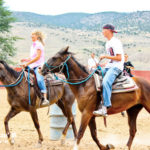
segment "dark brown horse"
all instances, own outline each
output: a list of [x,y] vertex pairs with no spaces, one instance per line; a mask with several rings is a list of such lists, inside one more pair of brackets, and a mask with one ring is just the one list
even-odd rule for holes
[[[143,107],[150,113],[150,83],[142,78],[137,77],[133,77],[134,80],[138,86],[138,90],[126,93],[118,93],[112,94],[112,98],[111,99],[112,103],[112,107],[108,109],[108,113],[109,115],[119,113],[126,110],[127,111],[130,136],[127,145],[128,149],[130,150],[137,129],[136,128],[136,122],[137,116],[140,111]],[[94,80],[93,77],[87,81],[81,84],[75,85],[71,85],[70,83],[70,86],[76,98],[78,103],[78,107],[82,114],[81,122],[76,141],[74,148],[74,150],[78,150],[78,146],[87,126],[88,125],[90,129],[92,138],[96,143],[100,150],[106,150],[110,149],[110,145],[105,146],[100,143],[97,137],[97,133],[95,120],[95,116],[93,116],[93,112],[97,107],[99,99],[99,93],[97,93]],[[67,70],[65,67],[62,70],[66,77],[68,75],[67,71],[68,69],[69,70],[70,78],[71,79],[67,81],[74,82],[78,82],[84,79],[89,75],[84,66],[77,62],[75,58],[73,57],[71,52],[68,51],[68,47],[64,49],[63,49],[57,53],[54,57],[50,58],[44,66],[42,70],[43,74],[44,74],[50,69],[46,66],[59,66],[59,68],[54,69],[53,72],[57,72],[60,71],[60,65],[64,65],[64,61],[67,64],[68,68]]]
[[[7,115],[4,121],[6,133],[8,137],[10,143],[13,144],[14,142],[12,138],[11,137],[8,125],[8,121],[16,115],[22,111],[26,111],[30,113],[36,129],[38,133],[39,137],[38,143],[39,145],[43,142],[43,137],[41,132],[36,109],[40,107],[37,102],[41,100],[37,97],[37,94],[35,88],[33,87],[30,88],[31,105],[29,105],[28,86],[28,82],[27,82],[25,77],[23,77],[23,80],[16,86],[12,87],[8,87],[6,88],[8,96],[8,101],[11,106],[10,110]],[[65,137],[70,124],[72,124],[73,129],[75,137],[76,137],[77,133],[75,124],[72,112],[72,106],[74,102],[75,98],[75,97],[68,85],[63,83],[64,84],[59,85],[55,85],[51,91],[50,95],[51,99],[50,100],[50,104],[56,103],[57,101],[58,106],[61,108],[68,121],[65,128],[63,132],[63,136]],[[8,85],[15,82],[18,77],[20,76],[21,72],[17,72],[8,66],[4,61],[0,61],[0,80],[4,85]]]

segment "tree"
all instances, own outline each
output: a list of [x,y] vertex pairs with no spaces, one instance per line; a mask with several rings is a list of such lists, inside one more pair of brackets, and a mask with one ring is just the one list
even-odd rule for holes
[[15,41],[19,38],[15,36],[13,36],[11,34],[10,29],[12,28],[11,23],[15,21],[15,18],[12,17],[12,12],[11,12],[7,9],[8,8],[4,6],[4,1],[2,0],[0,0],[0,60],[4,60],[8,62],[12,62],[8,59],[11,57],[15,55],[16,53],[16,48],[14,46]]

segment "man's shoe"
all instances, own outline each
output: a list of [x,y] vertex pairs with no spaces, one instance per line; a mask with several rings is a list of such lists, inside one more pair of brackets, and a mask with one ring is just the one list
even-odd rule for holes
[[46,99],[45,98],[42,102],[41,106],[42,104],[42,106],[49,105],[49,101]]
[[102,105],[102,107],[92,113],[96,116],[100,116],[105,117],[107,116],[107,107],[106,107]]

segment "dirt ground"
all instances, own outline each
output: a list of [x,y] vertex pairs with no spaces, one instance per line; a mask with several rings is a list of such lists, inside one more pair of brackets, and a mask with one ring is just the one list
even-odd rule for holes
[[[3,124],[4,118],[9,110],[9,105],[7,101],[6,90],[4,89],[0,89],[0,145],[0,150],[34,150],[38,148],[34,148],[37,142],[38,138],[38,137],[37,133],[30,116],[28,112],[22,112],[15,117],[9,122],[9,126],[11,131],[15,137],[15,144],[12,146],[9,144],[5,135],[4,122]],[[114,145],[115,146],[115,150],[124,150],[124,146],[125,146],[128,139],[129,134],[128,131],[127,116],[123,117],[122,118],[121,114],[116,114],[118,115],[113,115],[108,117],[107,120],[108,127],[106,128],[104,127],[103,120],[102,118],[97,118],[98,137],[100,140],[102,144],[107,144],[109,143]],[[43,109],[38,110],[39,119],[41,130],[43,134],[44,140],[42,147],[37,149],[40,150],[72,150],[73,148],[74,141],[72,140],[67,140],[64,146],[61,146],[60,141],[53,141],[49,140],[50,134],[50,119],[48,115],[47,114],[47,108],[43,108]],[[137,124],[137,133],[133,143],[132,150],[150,150],[150,115],[143,109],[139,115],[138,117]],[[82,150],[98,150],[98,148],[92,139],[88,128],[87,128],[83,138],[82,137],[81,143],[79,149]],[[77,111],[76,121],[77,127],[79,129],[81,115],[79,111]]]

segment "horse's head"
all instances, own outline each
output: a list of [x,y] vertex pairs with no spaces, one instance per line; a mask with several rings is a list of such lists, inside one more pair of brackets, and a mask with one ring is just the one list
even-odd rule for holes
[[45,63],[42,69],[42,74],[44,75],[48,73],[50,71],[54,73],[57,72],[59,72],[61,69],[62,67],[60,66],[64,64],[63,63],[67,60],[67,57],[70,56],[68,55],[72,53],[68,52],[69,47],[68,46],[62,49],[52,57],[48,59],[47,63]]

